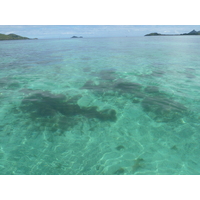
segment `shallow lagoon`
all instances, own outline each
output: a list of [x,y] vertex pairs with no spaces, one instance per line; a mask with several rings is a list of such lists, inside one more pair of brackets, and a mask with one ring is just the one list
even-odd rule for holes
[[200,150],[199,146],[200,140],[200,108],[199,104],[200,98],[199,86],[200,68],[199,48],[200,38],[195,36],[187,36],[183,37],[152,37],[106,38],[63,39],[18,41],[1,41],[0,46],[0,144],[0,174],[49,174],[94,175],[171,174],[200,174],[199,156]]

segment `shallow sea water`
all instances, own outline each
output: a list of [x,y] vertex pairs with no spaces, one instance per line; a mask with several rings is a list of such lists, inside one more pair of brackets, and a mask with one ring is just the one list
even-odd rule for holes
[[0,41],[0,174],[7,175],[11,174],[24,175],[39,174],[72,175],[128,175],[181,174],[200,174],[200,55],[200,36],[190,36],[172,37],[87,38],[77,39],[60,39],[17,41]]

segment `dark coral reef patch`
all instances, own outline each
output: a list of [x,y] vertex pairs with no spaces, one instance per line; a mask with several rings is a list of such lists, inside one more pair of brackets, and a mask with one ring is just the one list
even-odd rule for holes
[[[79,116],[89,118],[96,118],[102,121],[117,121],[116,112],[114,109],[109,109],[99,110],[98,107],[93,106],[89,107],[81,107],[76,103],[81,97],[81,95],[77,95],[70,98],[62,94],[53,94],[49,91],[35,90],[25,90],[21,91],[30,94],[24,98],[21,103],[20,108],[24,113],[28,113],[32,120],[39,122],[45,126],[51,126],[55,128],[53,129],[59,128],[67,130],[69,126],[70,128],[77,124],[80,118],[76,118]],[[53,124],[57,124],[54,127]]]
[[85,83],[81,88],[81,89],[85,89],[90,90],[95,94],[100,95],[113,95],[117,94],[119,95],[128,94],[140,97],[142,96],[143,98],[144,94],[141,91],[142,87],[139,83],[129,82],[125,80],[121,79],[117,79],[119,80],[111,81],[100,80],[98,84],[97,84],[93,81],[90,80]]
[[159,122],[171,122],[181,118],[183,115],[187,110],[185,106],[175,101],[170,99],[163,96],[148,96],[142,100],[141,104],[143,108],[144,111],[150,114],[153,118],[154,119]]
[[0,81],[0,88],[10,89],[11,90],[18,89],[20,86],[20,82],[16,80],[11,77],[3,77],[5,78],[1,78]]
[[37,90],[32,90],[31,94],[23,99],[20,107],[22,111],[27,112],[28,112],[33,116],[38,117],[42,117],[53,116],[59,112],[59,110],[62,110],[62,105],[63,101],[67,98],[64,95],[60,94],[51,94],[51,93],[47,91]]
[[[99,84],[95,84],[95,82],[91,81],[87,81],[81,89],[86,89],[90,90],[95,94],[99,94],[103,96],[111,95],[117,98],[120,96],[124,97],[126,99],[131,99],[132,103],[136,104],[137,103],[141,105],[145,113],[146,113],[157,122],[172,122],[183,117],[187,112],[187,108],[183,105],[174,100],[168,95],[161,91],[160,92],[160,88],[154,85],[150,85],[144,86],[138,83],[128,81],[120,78],[118,79],[115,78],[115,81],[110,82],[100,81]],[[114,72],[110,72],[105,75],[112,75],[113,77]],[[114,111],[109,111],[108,113],[114,113]]]

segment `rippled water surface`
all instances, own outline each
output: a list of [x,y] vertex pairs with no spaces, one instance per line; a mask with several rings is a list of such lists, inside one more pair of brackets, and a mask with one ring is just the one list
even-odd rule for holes
[[94,175],[173,174],[200,174],[200,55],[200,37],[196,36],[164,37],[100,38],[6,41],[0,41],[0,174],[28,174]]

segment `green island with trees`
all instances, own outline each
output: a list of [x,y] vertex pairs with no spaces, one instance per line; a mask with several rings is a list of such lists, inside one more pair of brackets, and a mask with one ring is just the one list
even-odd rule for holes
[[[0,32],[0,40],[29,40],[31,39],[27,37],[23,37],[12,33],[7,35],[5,34],[1,34]],[[33,38],[36,39],[38,38]]]
[[200,31],[196,31],[194,30],[188,33],[178,34],[161,34],[156,32],[144,35],[147,36],[178,36],[193,35],[200,35]]

